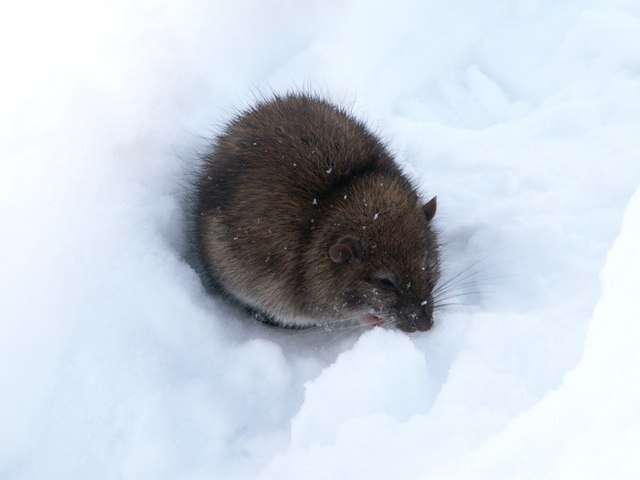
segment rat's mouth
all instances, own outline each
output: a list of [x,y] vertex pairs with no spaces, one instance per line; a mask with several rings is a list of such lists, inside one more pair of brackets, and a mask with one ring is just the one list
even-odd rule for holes
[[369,313],[364,316],[364,320],[365,324],[371,327],[382,326],[385,324],[384,319],[376,315]]

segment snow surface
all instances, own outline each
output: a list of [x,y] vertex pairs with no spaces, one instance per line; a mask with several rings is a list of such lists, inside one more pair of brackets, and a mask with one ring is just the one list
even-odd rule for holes
[[[640,305],[636,292],[640,255],[640,192],[623,212],[640,182],[640,3],[634,0],[450,2],[286,2],[25,2],[0,6],[0,106],[0,197],[2,266],[0,284],[0,478],[270,479],[275,478],[639,478],[640,397],[637,382]],[[207,296],[184,259],[184,225],[179,198],[196,158],[222,122],[261,94],[296,88],[309,88],[350,106],[388,141],[399,159],[427,195],[438,194],[437,225],[446,244],[445,275],[453,280],[456,305],[438,313],[433,331],[415,336],[392,331],[313,333],[281,331],[261,326]]]
[[443,471],[437,478],[468,478],[507,479],[523,477],[565,479],[640,478],[640,458],[637,454],[640,437],[640,385],[637,381],[637,367],[640,363],[640,301],[637,294],[637,273],[640,267],[640,190],[638,190],[626,212],[623,229],[608,257],[602,278],[603,291],[589,326],[583,358],[575,370],[569,373],[560,388],[550,394],[531,410],[512,422],[505,431],[474,453],[470,461],[449,471]]

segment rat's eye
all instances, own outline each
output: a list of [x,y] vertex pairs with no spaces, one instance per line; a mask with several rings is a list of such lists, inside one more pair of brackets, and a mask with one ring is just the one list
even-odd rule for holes
[[372,276],[372,283],[376,286],[382,289],[387,290],[399,291],[398,284],[396,280],[392,275],[385,273],[377,273]]

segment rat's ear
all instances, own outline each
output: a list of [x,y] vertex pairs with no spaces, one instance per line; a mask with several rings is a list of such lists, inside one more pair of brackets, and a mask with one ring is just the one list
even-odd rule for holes
[[357,238],[350,236],[342,236],[329,248],[329,256],[334,263],[345,263],[349,261],[353,258],[361,258],[363,251],[361,243]]
[[424,214],[428,222],[430,222],[434,217],[436,212],[437,206],[437,196],[435,196],[425,204],[422,208]]

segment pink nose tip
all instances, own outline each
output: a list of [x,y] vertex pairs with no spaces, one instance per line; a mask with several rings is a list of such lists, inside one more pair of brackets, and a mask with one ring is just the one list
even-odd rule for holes
[[365,317],[365,323],[370,326],[372,327],[379,326],[383,326],[384,324],[384,320],[380,317],[373,314],[367,314]]

